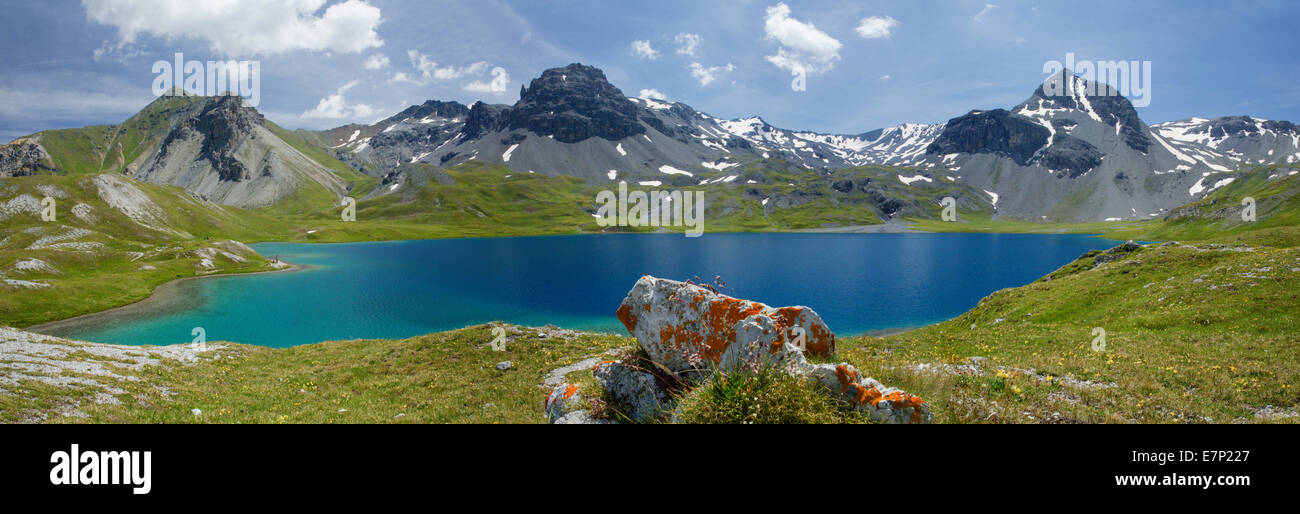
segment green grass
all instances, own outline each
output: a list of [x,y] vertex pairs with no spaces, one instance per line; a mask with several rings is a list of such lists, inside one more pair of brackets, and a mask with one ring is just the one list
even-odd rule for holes
[[[163,214],[159,223],[176,232],[156,230],[136,222],[98,197],[98,187],[85,175],[41,175],[6,179],[4,186],[8,198],[26,194],[40,199],[48,188],[56,188],[63,198],[56,198],[56,221],[45,222],[35,215],[18,215],[0,222],[0,270],[9,278],[49,283],[52,287],[33,289],[0,286],[0,323],[23,327],[95,312],[139,301],[149,296],[157,285],[179,278],[197,276],[200,259],[193,252],[224,238],[250,242],[279,238],[290,231],[288,224],[268,215],[196,200],[177,188],[127,181],[146,195]],[[103,245],[84,251],[51,248],[30,249],[40,238],[70,233],[75,230],[90,231],[75,241]],[[250,254],[245,262],[217,258],[218,272],[235,273],[267,270],[267,259]],[[11,269],[18,260],[36,258],[56,268],[57,272],[18,273]],[[81,220],[70,211],[78,204],[89,207],[93,220]]]
[[767,367],[755,373],[713,373],[706,382],[679,399],[675,422],[693,424],[794,424],[861,423],[866,419],[853,414],[842,408],[811,379],[794,377],[775,367]]
[[[506,344],[506,351],[494,353],[488,343],[493,340],[490,326],[481,326],[400,340],[337,341],[279,349],[233,344],[216,357],[188,367],[174,361],[137,372],[121,370],[139,380],[119,379],[111,383],[128,391],[118,397],[124,405],[82,405],[86,418],[54,416],[49,422],[135,423],[546,423],[543,408],[548,390],[539,386],[545,373],[614,347],[628,345],[627,338],[588,334],[570,340],[554,337],[540,339],[529,329]],[[50,412],[90,397],[96,391],[60,389],[28,382],[15,395],[0,395],[0,421],[16,421],[35,412]],[[511,370],[497,371],[494,364],[506,360],[512,361]],[[196,417],[190,410],[197,408],[204,414]]]
[[[950,321],[893,336],[848,338],[840,340],[841,356],[884,383],[904,388],[931,401],[937,422],[1230,422],[1240,419],[1253,420],[1253,411],[1266,406],[1293,408],[1300,402],[1300,344],[1293,329],[1300,320],[1300,271],[1300,249],[1259,249],[1253,252],[1203,251],[1173,247],[1148,248],[1092,270],[1092,257],[1086,257],[1028,286],[1000,291],[982,300],[978,307]],[[995,365],[1035,371],[1033,375],[1011,369],[1007,377],[919,373],[909,368],[922,363],[959,365],[976,356],[988,358]],[[1114,384],[1104,389],[1073,388],[1045,378],[1051,376]],[[1092,351],[1096,326],[1106,330],[1105,351]]]

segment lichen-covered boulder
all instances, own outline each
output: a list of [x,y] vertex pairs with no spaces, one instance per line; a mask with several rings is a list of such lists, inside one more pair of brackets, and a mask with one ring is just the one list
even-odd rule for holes
[[734,326],[735,339],[733,344],[729,345],[720,358],[718,368],[725,373],[740,371],[755,372],[765,367],[778,366],[790,371],[807,365],[806,359],[796,344],[792,344],[782,337],[782,332],[775,321],[763,314],[757,314],[746,318]]
[[627,410],[623,413],[636,422],[643,422],[651,420],[658,416],[669,402],[669,395],[661,386],[653,374],[618,361],[605,361],[596,365],[593,370],[593,374],[609,398],[615,401],[618,407]]
[[644,275],[626,296],[616,313],[619,319],[652,359],[675,372],[701,367],[707,363],[716,363],[736,338],[735,329],[738,323],[754,315],[760,314],[770,318],[776,339],[781,345],[799,340],[808,352],[819,355],[835,355],[834,335],[813,309],[801,306],[774,308],[762,303],[734,298],[697,285]]
[[577,384],[561,383],[554,387],[545,400],[545,412],[550,423],[556,423],[567,415],[583,409],[586,405],[578,391]]
[[932,424],[933,418],[927,403],[919,397],[907,393],[899,389],[886,387],[874,379],[864,376],[852,365],[846,363],[807,365],[799,369],[796,373],[814,379],[831,394],[837,395],[853,409],[867,416],[874,421],[895,424]]

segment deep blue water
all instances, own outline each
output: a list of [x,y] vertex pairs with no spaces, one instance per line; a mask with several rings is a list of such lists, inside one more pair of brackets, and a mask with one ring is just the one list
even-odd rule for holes
[[1027,284],[1090,250],[1114,246],[1114,241],[1076,235],[980,234],[868,234],[740,233],[687,238],[680,235],[595,235],[327,244],[270,243],[253,245],[261,254],[316,267],[300,272],[212,278],[182,282],[182,302],[56,335],[100,342],[155,344],[190,342],[193,327],[203,327],[208,341],[223,340],[278,347],[330,340],[361,338],[400,338],[498,320],[527,325],[556,324],[560,327],[626,333],[613,314],[628,290],[644,274],[677,279],[723,277],[731,295],[779,306],[805,304],[815,309],[837,334],[848,335],[879,329],[918,326],[956,317],[997,289]]

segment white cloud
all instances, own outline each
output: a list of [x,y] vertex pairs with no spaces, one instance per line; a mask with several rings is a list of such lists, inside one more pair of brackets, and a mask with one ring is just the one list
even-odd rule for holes
[[725,66],[706,67],[697,62],[694,62],[690,64],[692,76],[699,81],[701,86],[706,86],[717,79],[720,76],[734,70],[734,66],[730,63]]
[[696,49],[701,42],[702,38],[699,34],[689,33],[679,33],[674,38],[674,42],[679,45],[676,54],[694,57]]
[[766,56],[767,60],[782,69],[818,73],[832,70],[833,61],[840,59],[838,51],[842,44],[837,40],[808,23],[790,17],[791,9],[784,3],[779,3],[766,9],[766,13],[764,30],[766,39],[777,41],[781,46],[775,55]]
[[993,4],[986,3],[983,9],[978,13],[974,16],[973,20],[977,22],[983,22],[983,17],[987,15],[993,11],[997,6]]
[[888,74],[886,74],[881,76],[878,80],[882,83],[886,83],[892,80],[892,76]]
[[414,84],[420,84],[420,81],[412,78],[404,72],[395,72],[392,78],[387,81],[390,83],[400,83],[402,82]]
[[119,51],[137,43],[137,38],[143,33],[167,39],[192,38],[206,40],[213,52],[230,56],[271,55],[298,50],[355,53],[380,46],[384,43],[375,30],[383,22],[380,9],[363,0],[347,0],[331,5],[320,12],[326,0],[288,0],[277,2],[258,0],[205,0],[199,3],[162,0],[82,0],[82,6],[91,22],[117,27],[116,45],[105,44]]
[[[420,85],[426,85],[432,80],[448,80],[473,77],[482,77],[487,74],[490,64],[486,61],[480,61],[461,67],[450,65],[439,67],[437,63],[427,55],[411,48],[407,53],[412,67],[419,72],[419,77],[414,77],[404,72],[396,72],[388,82],[393,84],[402,82]],[[509,80],[509,76],[505,69],[500,67],[496,67],[491,70],[491,81],[475,80],[464,85],[465,90],[482,93],[504,93]]]
[[891,34],[891,29],[899,24],[894,18],[887,16],[882,17],[878,16],[870,16],[872,17],[863,18],[856,30],[859,36],[867,39],[888,38]]
[[454,66],[448,66],[436,69],[433,74],[435,78],[442,80],[454,79],[469,75],[479,75],[488,69],[489,64],[485,61],[480,61],[465,67],[457,68]]
[[505,93],[509,84],[510,78],[508,73],[503,67],[496,67],[491,70],[492,80],[486,83],[480,80],[477,80],[465,85],[464,89],[471,92],[501,94]]
[[407,53],[412,66],[420,72],[423,79],[427,81],[431,78],[437,67],[437,63],[430,59],[427,55],[423,54],[418,51],[410,48]]
[[667,100],[667,96],[662,93],[656,89],[641,89],[638,97],[644,99]]
[[377,110],[366,104],[349,104],[346,99],[344,93],[358,84],[358,81],[354,80],[341,87],[333,94],[321,99],[315,108],[303,113],[301,117],[307,119],[319,118],[324,119],[342,119],[367,117],[375,114]]
[[389,65],[391,60],[386,55],[380,54],[373,54],[366,59],[363,63],[364,69],[375,70],[380,69]]
[[659,51],[654,49],[648,40],[634,40],[631,45],[631,51],[633,55],[643,59],[657,59],[660,53]]

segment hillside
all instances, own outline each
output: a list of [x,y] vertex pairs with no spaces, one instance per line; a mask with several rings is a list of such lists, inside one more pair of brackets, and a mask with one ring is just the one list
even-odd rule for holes
[[[274,218],[201,200],[175,188],[147,184],[112,173],[95,175],[37,175],[6,179],[0,188],[0,297],[0,319],[3,323],[24,326],[103,310],[147,298],[157,285],[174,279],[216,273],[243,272],[276,269],[272,263],[238,241],[254,241],[278,237],[286,231],[284,223]],[[45,197],[54,199],[55,220],[45,222],[40,215]]]

